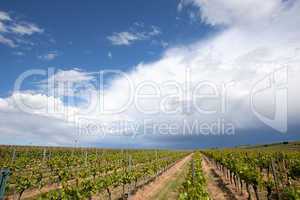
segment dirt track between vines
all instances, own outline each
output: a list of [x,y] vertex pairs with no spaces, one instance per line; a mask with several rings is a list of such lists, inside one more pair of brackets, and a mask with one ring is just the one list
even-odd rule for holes
[[230,184],[228,180],[225,179],[222,175],[210,162],[206,157],[203,157],[202,164],[203,173],[205,174],[207,182],[207,189],[211,199],[214,200],[246,200],[248,195],[242,194],[234,188],[234,186]]
[[149,200],[153,198],[156,194],[160,192],[161,188],[163,188],[172,178],[177,172],[183,169],[184,165],[192,159],[192,154],[189,155],[178,162],[164,173],[160,176],[154,181],[148,185],[137,191],[138,192],[129,199],[132,200]]
[[[209,162],[207,158],[203,157],[202,165],[203,171],[207,181],[207,188],[209,195],[212,200],[246,200],[248,196],[244,194],[242,195],[231,185],[229,183],[215,167]],[[190,155],[181,160],[151,183],[143,188],[137,191],[138,192],[129,199],[132,200],[154,200],[154,197],[160,192],[162,188],[164,188],[169,181],[172,181],[172,177],[177,173],[182,170],[184,165],[192,159],[192,153]]]

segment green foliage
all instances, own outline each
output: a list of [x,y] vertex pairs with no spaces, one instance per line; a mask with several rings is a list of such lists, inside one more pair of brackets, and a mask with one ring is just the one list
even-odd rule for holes
[[[5,195],[12,195],[15,189],[18,192],[20,197],[29,190],[36,190],[38,195],[35,199],[51,199],[56,200],[83,199],[89,199],[93,196],[99,193],[107,192],[114,188],[132,183],[136,186],[139,179],[145,179],[150,178],[155,175],[157,171],[162,171],[173,163],[187,154],[186,152],[173,151],[139,150],[113,150],[91,149],[53,148],[47,148],[47,155],[43,156],[44,148],[34,147],[17,147],[9,148],[0,146],[0,168],[6,167],[11,169],[12,173],[8,185],[9,190]],[[51,190],[45,194],[40,194],[45,186],[51,187]],[[16,153],[12,161],[12,154],[15,150]],[[131,161],[129,166],[129,156]]]
[[209,196],[207,191],[206,188],[206,181],[204,175],[202,171],[202,158],[200,153],[195,153],[193,156],[193,161],[191,162],[189,172],[185,182],[184,182],[182,186],[183,188],[181,194],[180,192],[179,200],[209,200]]
[[285,188],[281,196],[281,199],[284,200],[299,200],[300,198],[300,189],[293,188],[289,187]]
[[291,184],[292,179],[299,183],[300,173],[300,153],[295,151],[288,151],[266,150],[262,151],[253,149],[240,149],[236,148],[234,149],[214,150],[202,151],[205,155],[215,161],[217,165],[225,167],[249,185],[251,185],[255,188],[258,188],[258,186],[262,186],[267,192],[269,196],[272,193],[277,193],[277,190],[275,186],[275,180],[279,188],[279,196],[283,198],[284,195],[288,199],[295,199],[291,197],[294,196],[298,198],[299,187],[294,186],[298,184]]

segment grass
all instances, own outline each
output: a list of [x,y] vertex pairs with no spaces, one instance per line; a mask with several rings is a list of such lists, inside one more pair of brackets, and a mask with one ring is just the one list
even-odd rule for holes
[[185,180],[186,176],[188,172],[189,167],[189,162],[188,162],[184,165],[183,170],[179,170],[175,175],[165,186],[161,188],[160,192],[153,196],[152,199],[155,200],[171,200],[178,199],[179,193],[181,191],[179,191],[182,185],[182,184]]

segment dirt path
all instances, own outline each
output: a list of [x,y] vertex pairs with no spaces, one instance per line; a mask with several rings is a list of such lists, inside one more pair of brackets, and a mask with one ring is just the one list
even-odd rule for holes
[[134,195],[129,199],[132,200],[148,200],[157,198],[158,194],[162,191],[162,189],[167,187],[168,184],[176,179],[176,173],[177,175],[179,171],[180,173],[186,165],[191,159],[192,158],[192,154],[189,155],[177,163],[172,167],[160,176],[154,181],[148,185],[141,189]]
[[180,169],[176,171],[176,172],[171,178],[164,186],[165,187],[160,188],[160,192],[155,195],[154,195],[152,199],[157,200],[171,200],[178,199],[179,197],[180,190],[188,174],[190,166],[190,162],[186,162]]
[[203,157],[202,165],[203,171],[205,174],[207,181],[207,189],[212,200],[246,200],[247,198],[246,194],[242,195],[241,196],[240,192],[236,191],[234,187],[227,181],[224,179],[218,170],[216,170],[208,160],[207,158]]

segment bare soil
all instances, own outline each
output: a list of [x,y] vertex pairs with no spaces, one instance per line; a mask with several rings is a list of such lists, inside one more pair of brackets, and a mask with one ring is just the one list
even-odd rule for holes
[[164,173],[156,179],[156,180],[137,191],[138,192],[129,199],[132,200],[149,200],[154,199],[154,197],[158,195],[162,189],[163,188],[171,181],[176,177],[176,173],[177,173],[183,170],[184,166],[191,160],[192,156],[192,154],[190,154],[190,155],[186,157],[178,162]]
[[229,180],[226,180],[225,176],[224,178],[221,172],[219,172],[207,158],[203,156],[202,167],[207,180],[207,189],[209,193],[211,199],[216,200],[244,200],[248,199],[248,197],[245,193],[243,194],[237,190],[234,186],[230,184]]

